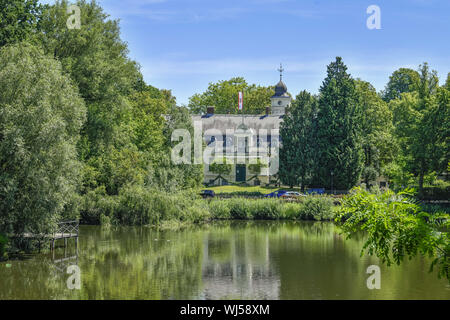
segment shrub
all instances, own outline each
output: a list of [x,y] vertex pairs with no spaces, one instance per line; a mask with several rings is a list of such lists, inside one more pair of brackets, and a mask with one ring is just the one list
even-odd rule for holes
[[281,218],[291,220],[300,218],[302,212],[303,206],[301,203],[286,203],[282,206],[281,213]]
[[315,220],[319,221],[324,220],[329,220],[333,219],[334,215],[333,208],[333,200],[327,197],[319,196],[317,197],[308,197],[302,202],[302,206],[298,217],[299,219],[308,220]]
[[139,186],[132,186],[122,189],[119,195],[119,206],[114,218],[121,224],[130,225],[158,225],[164,221],[177,220],[181,222],[185,221],[196,222],[207,220],[210,216],[209,210],[207,204],[195,199],[189,192],[183,193],[169,194],[158,191],[160,190],[151,189]]
[[282,204],[279,200],[275,199],[263,199],[261,200],[252,200],[253,204],[251,212],[251,216],[255,219],[262,219],[267,220],[280,219],[282,210]]
[[230,207],[227,202],[229,201],[217,200],[215,201],[211,201],[209,204],[209,209],[213,218],[216,219],[229,219],[231,218]]
[[189,213],[189,221],[196,223],[202,222],[208,220],[211,216],[210,210],[208,206],[208,204],[201,200],[197,201],[195,201],[193,205],[187,209]]
[[249,219],[253,217],[251,217],[252,207],[249,200],[241,198],[234,198],[226,201],[229,206],[230,210],[230,217],[233,219]]
[[110,216],[106,216],[103,214],[101,214],[100,217],[100,225],[104,227],[110,227],[111,225],[111,218]]
[[100,187],[96,189],[89,192],[83,196],[83,202],[81,212],[81,219],[82,223],[87,224],[101,224],[101,216],[113,218],[118,206],[117,197],[113,196],[108,196],[104,187]]

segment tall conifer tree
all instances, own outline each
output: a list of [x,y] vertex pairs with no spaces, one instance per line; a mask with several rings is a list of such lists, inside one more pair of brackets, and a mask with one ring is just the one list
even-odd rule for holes
[[288,110],[280,129],[280,133],[283,144],[280,151],[280,170],[279,174],[280,178],[283,183],[291,186],[299,184],[304,189],[306,185],[310,183],[313,174],[315,153],[314,130],[314,123],[317,112],[317,102],[316,98],[306,91],[302,91],[296,98],[291,106]]
[[317,128],[317,145],[318,151],[317,168],[316,172],[317,176],[317,183],[330,189],[349,189],[358,183],[361,174],[363,157],[360,139],[360,131],[358,123],[360,111],[357,102],[357,98],[354,81],[347,72],[347,68],[340,57],[337,57],[335,62],[332,62],[327,68],[327,75],[320,89],[319,108]]

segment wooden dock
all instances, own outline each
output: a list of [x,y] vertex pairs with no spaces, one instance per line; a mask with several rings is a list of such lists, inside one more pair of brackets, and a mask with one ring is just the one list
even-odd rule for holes
[[56,240],[64,240],[64,247],[67,247],[68,239],[75,239],[75,244],[78,248],[79,226],[79,220],[74,220],[72,221],[63,221],[58,223],[57,227],[53,233],[49,234],[38,234],[26,233],[16,237],[28,239],[46,239],[51,241],[50,248],[52,252],[55,248],[55,244]]
[[55,241],[61,239],[65,240],[64,241],[64,247],[67,247],[67,243],[68,239],[73,238],[75,239],[75,244],[77,248],[78,246],[79,228],[79,222],[78,220],[74,220],[72,221],[65,221],[58,223],[58,227],[56,231],[56,232],[53,233],[53,237],[51,239],[51,250],[53,251],[55,247]]

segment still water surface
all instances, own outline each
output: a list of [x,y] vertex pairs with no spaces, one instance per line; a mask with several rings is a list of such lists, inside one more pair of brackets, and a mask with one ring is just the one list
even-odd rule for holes
[[[417,258],[398,266],[388,267],[381,265],[381,290],[368,290],[366,282],[369,275],[365,273],[368,266],[379,263],[377,258],[359,255],[365,238],[361,236],[348,240],[340,235],[337,227],[331,223],[309,222],[222,222],[175,231],[160,231],[155,229],[125,227],[106,229],[95,226],[81,226],[78,253],[73,245],[66,250],[59,248],[55,253],[31,256],[26,259],[0,263],[0,299],[450,299],[450,287],[447,280],[438,280],[435,274],[428,273],[429,259]],[[81,290],[70,290],[67,286],[67,266],[77,264],[81,272]]]

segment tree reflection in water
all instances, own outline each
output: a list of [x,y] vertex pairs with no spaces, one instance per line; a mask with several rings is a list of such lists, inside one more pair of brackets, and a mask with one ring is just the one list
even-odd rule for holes
[[374,299],[415,299],[450,298],[450,289],[445,281],[438,280],[434,274],[428,274],[428,262],[419,257],[402,265],[388,268],[381,265],[382,283],[381,290],[369,290],[366,286],[366,268],[372,264],[379,264],[378,259],[366,256],[360,257],[360,251],[364,241],[364,234],[347,241],[339,233],[336,226],[327,222],[294,222],[234,221],[221,222],[178,230],[160,230],[149,228],[123,227],[106,229],[94,226],[81,227],[77,261],[81,271],[81,290],[68,290],[66,282],[70,275],[63,270],[75,260],[65,260],[62,266],[60,259],[73,257],[72,253],[58,250],[54,258],[52,254],[34,256],[8,262],[12,267],[6,268],[6,263],[0,263],[0,299]]

